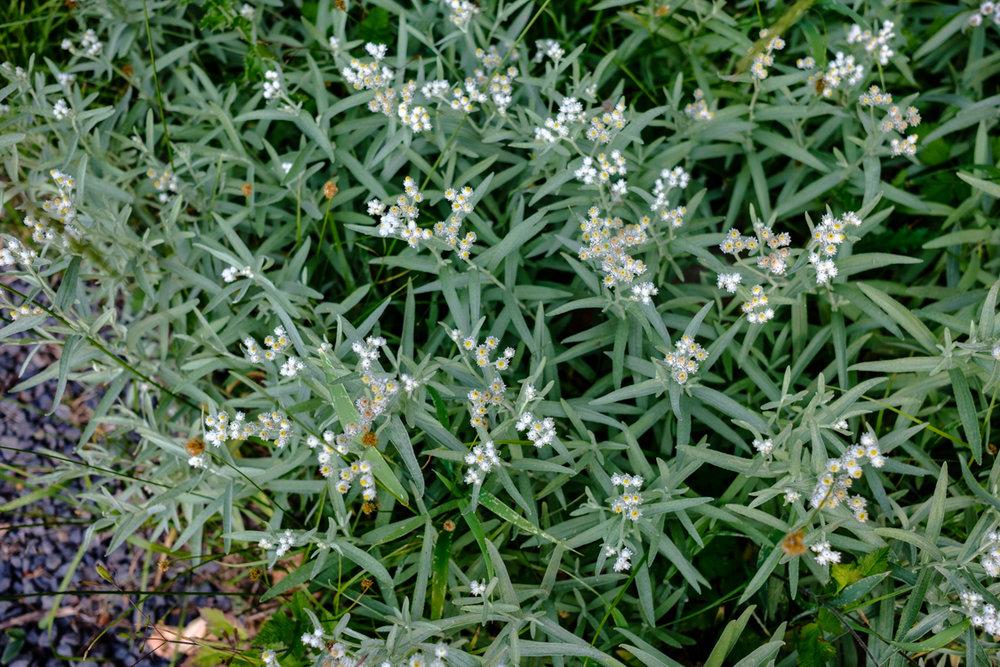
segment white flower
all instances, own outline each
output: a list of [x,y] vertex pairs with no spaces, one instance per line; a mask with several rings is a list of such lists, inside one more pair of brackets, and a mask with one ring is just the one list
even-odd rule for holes
[[672,379],[679,384],[683,385],[689,380],[690,376],[698,371],[701,362],[705,361],[708,355],[706,350],[689,336],[685,335],[675,342],[675,351],[665,354],[664,363],[671,372]]
[[469,466],[465,476],[465,482],[468,484],[478,485],[482,484],[487,473],[495,466],[500,466],[500,460],[493,442],[488,440],[481,444],[474,446],[472,450],[464,456],[464,460],[467,466]]
[[243,3],[240,8],[239,12],[241,17],[248,21],[252,21],[255,15],[255,8],[251,5],[247,3]]
[[538,419],[530,412],[525,412],[520,416],[515,425],[518,432],[524,431],[531,442],[538,448],[552,443],[556,438],[555,427],[555,423],[553,419],[548,417],[542,419]]
[[292,378],[296,376],[305,367],[304,363],[295,357],[288,357],[280,369],[280,374],[285,377]]
[[640,507],[642,500],[639,490],[644,482],[643,478],[638,475],[616,473],[611,476],[612,485],[623,487],[623,492],[611,500],[612,511],[616,514],[621,514],[633,522],[638,521],[642,514]]
[[279,661],[278,661],[276,652],[272,650],[264,650],[261,655],[261,658],[264,664],[264,667],[281,667]]
[[657,288],[650,282],[643,282],[632,285],[632,291],[631,300],[647,305],[652,304],[652,297],[657,295],[659,293]]
[[279,72],[274,69],[265,72],[265,79],[263,83],[263,96],[265,100],[272,101],[281,98],[284,94],[284,90]]
[[338,38],[332,35],[328,38],[328,44],[331,50],[336,51],[340,48],[340,42]]
[[816,554],[816,562],[821,565],[826,565],[840,562],[841,558],[840,552],[832,550],[829,542],[820,542],[810,547],[812,551]]
[[68,104],[64,98],[59,98],[52,108],[53,116],[58,120],[64,120],[68,118],[73,114]]
[[259,547],[266,551],[273,551],[276,559],[282,558],[294,545],[295,539],[291,531],[287,530],[277,536],[277,540],[265,537],[259,541]]
[[869,55],[873,55],[881,65],[886,65],[894,54],[888,43],[895,35],[893,21],[885,20],[877,34],[868,30],[864,30],[856,24],[852,25],[847,34],[847,43],[852,44],[861,43],[865,50]]
[[629,571],[632,565],[631,560],[633,553],[628,547],[622,547],[617,553],[616,559],[613,565],[613,570],[618,573]]
[[704,97],[704,92],[699,88],[694,91],[694,102],[687,104],[685,108],[685,113],[694,120],[699,121],[709,121],[715,118],[715,113],[709,109],[708,105]]
[[471,580],[469,581],[470,592],[473,596],[477,596],[481,597],[486,594],[487,586],[487,581]]
[[558,63],[565,55],[564,51],[557,41],[550,39],[543,39],[535,41],[536,52],[533,58],[533,62],[540,63],[547,57],[554,63]]
[[742,311],[746,316],[748,321],[753,324],[763,324],[774,318],[774,310],[770,307],[768,298],[765,293],[762,285],[755,285],[750,290],[750,297],[741,307]]
[[792,489],[786,489],[783,496],[785,504],[790,504],[799,500],[802,497],[799,493]]
[[88,29],[84,34],[81,40],[81,45],[87,56],[95,57],[100,54],[103,45],[97,38],[95,31]]
[[764,456],[770,456],[772,453],[774,448],[774,444],[773,440],[769,438],[763,439],[755,439],[752,442],[755,449]]
[[718,274],[717,279],[717,287],[730,294],[734,294],[737,290],[742,281],[742,275],[739,273],[731,273],[727,274]]
[[285,161],[281,163],[281,169],[284,175],[288,175],[292,168],[293,164],[294,163]]
[[325,649],[325,643],[323,639],[323,629],[317,626],[311,633],[303,633],[301,636],[300,641],[307,646],[317,649]]
[[449,10],[450,14],[449,19],[455,26],[464,31],[467,27],[470,20],[479,12],[479,8],[473,3],[466,0],[443,0],[442,4]]
[[250,278],[254,276],[251,267],[247,266],[240,268],[233,266],[229,266],[222,271],[221,276],[226,283],[231,283],[242,277]]
[[891,154],[894,156],[906,155],[907,156],[914,156],[916,153],[916,146],[918,135],[912,134],[902,140],[897,138],[893,138],[890,143]]

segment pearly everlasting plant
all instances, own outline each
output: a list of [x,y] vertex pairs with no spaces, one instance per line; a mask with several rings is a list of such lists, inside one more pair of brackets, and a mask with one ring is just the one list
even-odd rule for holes
[[[487,2],[153,3],[60,4],[46,49],[10,46],[43,23],[40,15],[2,19],[0,82],[0,310],[4,345],[60,349],[54,365],[9,379],[13,395],[51,381],[53,406],[78,395],[94,396],[73,455],[54,458],[46,475],[22,474],[28,503],[49,485],[85,481],[78,503],[93,519],[86,540],[142,544],[196,569],[214,561],[253,632],[197,646],[199,665],[828,664],[991,663],[1000,626],[996,399],[1000,384],[997,98],[991,56],[999,41],[994,4],[792,3]],[[183,582],[170,575],[160,593],[179,592]]]

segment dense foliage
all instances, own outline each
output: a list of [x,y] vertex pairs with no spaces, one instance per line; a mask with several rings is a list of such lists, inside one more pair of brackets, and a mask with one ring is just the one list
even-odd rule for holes
[[59,363],[21,381],[15,391],[57,378],[57,403],[69,381],[100,389],[102,396],[71,460],[35,485],[85,476],[90,491],[79,500],[100,513],[87,538],[146,543],[191,566],[220,558],[251,606],[274,610],[255,635],[202,641],[198,662],[288,666],[317,664],[900,665],[951,655],[972,665],[994,662],[1000,626],[1000,502],[994,409],[1000,384],[999,233],[996,223],[1000,42],[994,5],[870,2],[555,1],[434,2],[94,0],[9,10],[1,34],[0,141],[6,345],[60,345]]

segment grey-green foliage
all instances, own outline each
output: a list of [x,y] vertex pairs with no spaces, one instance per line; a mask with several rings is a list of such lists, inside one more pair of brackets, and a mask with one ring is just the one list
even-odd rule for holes
[[[996,177],[995,27],[965,28],[976,8],[803,1],[759,8],[745,3],[486,3],[457,27],[445,3],[256,5],[251,15],[228,1],[178,2],[96,2],[76,12],[72,46],[4,67],[0,122],[6,242],[4,296],[13,311],[0,336],[9,343],[63,345],[60,362],[19,383],[15,391],[56,378],[60,397],[70,380],[103,392],[76,452],[49,480],[88,477],[87,502],[112,548],[141,536],[193,561],[238,552],[247,564],[290,571],[259,598],[285,600],[295,622],[271,621],[241,658],[253,662],[269,648],[285,666],[319,660],[298,636],[320,624],[324,643],[340,642],[356,657],[398,664],[446,643],[449,664],[820,664],[826,660],[901,665],[913,654],[956,654],[980,665],[994,642],[971,626],[959,595],[976,592],[992,603],[998,476],[992,418],[998,384]],[[863,107],[857,97],[871,84],[918,108],[924,123],[901,132],[879,126],[888,109]],[[383,42],[392,81],[357,90],[343,69],[371,67],[365,42]],[[408,176],[421,192],[418,248],[400,239],[408,215],[378,209],[396,203]],[[877,34],[886,19],[896,23],[885,64],[847,34],[851,23]],[[580,184],[580,167],[621,156],[628,170],[599,187]],[[822,75],[840,50],[866,68],[852,85]],[[461,195],[454,244],[476,238],[466,259],[446,242],[452,187]],[[763,247],[737,260],[719,251],[728,237]],[[417,133],[397,113],[426,109],[432,129]],[[837,269],[829,281],[816,279],[826,242]],[[660,184],[678,166],[692,181],[671,189]],[[420,90],[436,78],[450,81],[438,100]],[[752,78],[753,61],[770,53],[767,78]],[[915,157],[893,147],[917,131]],[[607,125],[608,142],[592,142],[585,131]],[[728,293],[716,275],[733,273],[742,281]],[[852,457],[851,447],[877,440],[876,452]],[[509,102],[496,78],[512,66]],[[239,411],[261,427],[240,433]],[[609,188],[620,176],[629,182],[624,197]],[[276,361],[260,360],[275,335]],[[846,237],[823,238],[835,221]]]

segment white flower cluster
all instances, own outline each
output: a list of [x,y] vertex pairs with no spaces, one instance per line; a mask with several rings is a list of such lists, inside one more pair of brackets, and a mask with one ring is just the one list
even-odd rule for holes
[[95,57],[99,56],[103,48],[103,43],[98,39],[95,31],[91,29],[87,29],[84,33],[80,41],[79,50],[70,39],[64,39],[61,43],[61,48],[75,54],[81,54],[90,57]]
[[634,555],[632,550],[626,546],[616,548],[609,545],[605,549],[605,557],[617,556],[612,567],[615,572],[621,573],[629,571],[632,566],[631,559]]
[[261,658],[265,667],[281,667],[280,663],[277,657],[277,653],[273,650],[270,649],[262,651]]
[[323,637],[323,629],[320,627],[315,627],[312,632],[307,632],[302,634],[300,639],[301,643],[309,647],[317,649],[325,649],[325,643]]
[[811,56],[806,57],[797,59],[796,62],[796,68],[803,70],[810,70],[816,67],[816,60]]
[[274,551],[275,558],[280,559],[294,546],[295,538],[290,530],[286,530],[275,538],[262,538],[259,542],[259,547],[267,551]]
[[[609,155],[603,152],[598,154],[595,159],[589,156],[584,156],[581,165],[575,172],[575,177],[585,185],[595,185],[602,186],[610,181],[614,177],[623,177],[627,174],[626,160],[619,150],[613,150]],[[627,181],[623,178],[619,178],[610,188],[613,197],[618,200],[627,193]]]
[[885,20],[879,30],[875,32],[862,28],[856,24],[852,25],[847,34],[847,43],[852,44],[862,44],[866,52],[873,57],[882,65],[887,65],[894,52],[888,42],[895,36],[894,25],[893,21]]
[[472,336],[463,336],[459,330],[455,329],[450,332],[450,336],[463,352],[473,353],[477,367],[487,371],[491,377],[487,378],[487,389],[471,389],[467,395],[470,412],[470,423],[474,428],[489,429],[489,408],[502,405],[505,397],[506,385],[498,374],[508,369],[516,350],[510,347],[505,348],[502,354],[493,359],[491,354],[499,347],[499,340],[494,336],[488,336],[481,345]]
[[627,122],[625,115],[627,108],[623,98],[612,109],[601,112],[591,118],[589,126],[585,134],[586,138],[600,144],[608,144],[617,133],[624,129]]
[[997,3],[991,0],[984,0],[980,5],[976,12],[971,15],[968,20],[969,27],[976,27],[981,26],[984,20],[991,19],[996,26],[1000,27],[1000,7],[997,6]]
[[654,184],[653,194],[654,200],[650,207],[654,214],[658,214],[661,221],[667,223],[670,228],[676,229],[683,225],[687,210],[683,205],[670,208],[669,195],[672,190],[686,188],[690,181],[690,174],[678,165],[672,169],[663,169]]
[[473,191],[471,187],[465,185],[460,191],[453,188],[445,189],[444,198],[450,203],[452,212],[446,221],[441,221],[434,224],[434,233],[439,237],[464,260],[469,261],[470,257],[470,252],[477,238],[475,232],[469,231],[460,239],[459,236],[462,220],[473,211],[472,203]]
[[829,542],[823,541],[813,545],[809,548],[814,552],[817,563],[821,565],[827,565],[841,562],[841,553],[832,549]]
[[571,97],[564,97],[559,104],[559,110],[555,117],[549,117],[544,122],[544,127],[535,128],[534,133],[535,140],[550,143],[554,143],[569,137],[570,129],[573,125],[582,122],[584,115],[583,105],[578,99]]
[[465,31],[471,19],[479,12],[479,8],[473,3],[466,0],[443,0],[442,4],[449,10],[449,20],[457,27],[461,30]]
[[846,84],[846,88],[851,88],[859,84],[864,76],[865,70],[864,65],[858,63],[853,55],[846,55],[842,52],[837,51],[833,60],[828,63],[825,71],[814,73],[809,79],[817,91],[824,97],[831,97],[834,91]]
[[500,459],[495,448],[493,441],[487,440],[481,444],[473,446],[472,450],[465,455],[464,460],[468,468],[464,479],[467,484],[482,485],[486,475],[493,467],[501,465]]
[[555,427],[555,423],[553,419],[549,417],[538,419],[530,412],[524,412],[517,420],[515,427],[518,432],[525,432],[527,437],[536,448],[540,448],[555,441],[556,437]]
[[557,63],[564,57],[565,53],[559,43],[552,39],[542,39],[535,41],[536,52],[533,58],[533,62],[540,63],[546,58],[550,59],[553,63]]
[[633,522],[638,521],[642,514],[640,507],[642,501],[642,497],[639,491],[645,479],[638,475],[614,473],[611,477],[612,483],[615,487],[622,486],[622,493],[611,500],[612,511],[616,514],[621,514]]
[[488,582],[484,580],[483,581],[477,580],[470,580],[469,585],[471,595],[479,597],[485,596],[488,588]]
[[855,480],[860,479],[863,475],[862,465],[867,461],[875,468],[880,468],[885,464],[885,459],[880,450],[877,440],[873,434],[867,432],[861,436],[859,444],[850,448],[839,458],[832,458],[827,461],[826,470],[820,477],[811,497],[812,508],[833,509],[843,502],[847,504],[859,522],[865,522],[868,517],[865,499],[858,495],[849,496],[849,490]]
[[959,595],[965,612],[974,628],[981,630],[994,637],[1000,636],[1000,614],[993,604],[985,603],[982,595],[971,591],[964,591]]
[[[267,336],[262,340],[266,349],[262,350],[256,339],[250,336],[245,337],[242,342],[246,359],[251,363],[258,364],[263,360],[274,361],[292,344],[283,326],[277,326],[272,334]],[[225,280],[225,271],[223,275]]]
[[688,381],[691,375],[697,372],[701,363],[708,357],[707,351],[690,336],[685,335],[675,342],[675,351],[665,354],[664,363],[671,372],[671,376],[676,383],[683,385]]
[[985,551],[982,556],[980,561],[982,566],[989,576],[994,577],[1000,577],[1000,533],[993,531],[988,532],[983,541],[982,547]]
[[698,88],[693,92],[694,101],[685,106],[685,113],[694,120],[699,121],[709,121],[715,119],[715,112],[710,110],[704,96],[702,89]]
[[720,251],[724,254],[732,255],[734,258],[739,259],[741,253],[745,251],[751,253],[756,252],[759,248],[759,243],[757,237],[743,236],[736,228],[731,228],[727,233],[723,240],[719,245]]
[[733,272],[735,273],[722,273],[717,275],[717,288],[725,291],[730,294],[734,294],[742,282],[742,274]]
[[[502,59],[495,46],[491,46],[486,50],[477,47],[475,54],[486,69],[476,68],[473,73],[477,86],[488,91],[498,113],[503,117],[513,100],[513,82],[518,73],[518,68],[511,66],[501,70]],[[511,53],[516,56],[516,51]],[[483,98],[478,101],[485,101]]]
[[364,48],[373,61],[363,62],[355,58],[351,59],[349,65],[341,69],[341,73],[345,80],[357,90],[374,90],[376,95],[367,103],[370,111],[391,117],[395,114],[401,122],[415,132],[422,132],[432,129],[429,112],[425,106],[412,104],[418,88],[416,82],[410,81],[402,85],[398,91],[390,86],[395,77],[394,71],[382,63],[387,53],[387,47],[383,44],[368,42]]
[[282,448],[289,442],[293,432],[291,421],[282,413],[278,411],[260,413],[257,418],[257,423],[247,421],[244,413],[238,411],[232,420],[226,412],[220,412],[214,415],[207,415],[204,420],[205,430],[204,440],[217,448],[230,440],[242,441],[254,436],[266,441],[273,441],[276,447]]
[[644,282],[636,283],[631,286],[632,293],[629,298],[634,301],[647,305],[652,304],[652,297],[656,296],[659,292],[658,288],[651,282]]
[[[773,52],[783,50],[785,46],[785,42],[779,35],[769,39],[764,50],[755,55],[750,70],[751,76],[756,80],[761,81],[767,78],[769,73],[767,68],[773,65],[774,61]],[[768,32],[766,29],[762,29],[759,34],[759,39],[768,39]]]
[[72,197],[75,186],[75,179],[66,173],[54,169],[50,171],[50,175],[57,189],[56,195],[47,199],[43,203],[42,208],[50,217],[63,223],[68,226],[76,220],[77,212]]
[[648,238],[647,231],[650,221],[648,216],[643,216],[638,224],[625,225],[620,217],[601,217],[599,208],[595,206],[588,209],[588,217],[581,222],[581,239],[586,245],[578,251],[579,259],[586,261],[599,261],[604,275],[603,283],[608,289],[623,284],[630,284],[647,270],[644,262],[629,255],[626,249],[645,243]]
[[[396,197],[396,203],[388,207],[377,198],[369,201],[367,205],[369,215],[379,218],[378,234],[383,237],[396,236],[407,242],[410,247],[417,248],[421,242],[429,241],[432,237],[432,231],[417,225],[420,212],[418,205],[425,199],[412,177],[407,176],[404,180],[404,193]],[[433,234],[439,238],[462,259],[468,261],[477,236],[470,230],[460,237],[461,225],[465,217],[473,211],[472,204],[473,191],[468,185],[459,190],[448,188],[444,193],[445,198],[450,204],[452,212],[446,220],[434,223]]]
[[32,249],[27,247],[17,239],[13,237],[5,237],[3,246],[0,250],[0,266],[5,267],[20,264],[26,267],[32,264],[37,257],[37,253]]
[[892,104],[892,95],[887,92],[882,92],[878,86],[872,85],[868,91],[860,96],[859,101],[862,106],[873,108],[882,107],[886,109],[887,115],[880,123],[879,127],[882,132],[898,132],[901,137],[893,137],[890,142],[891,155],[896,156],[905,155],[912,156],[916,154],[916,144],[919,137],[915,134],[905,135],[906,130],[920,124],[921,118],[919,111],[912,105],[902,109],[898,106]]
[[241,277],[252,278],[254,274],[250,266],[246,266],[242,267],[230,266],[221,271],[221,277],[225,283],[232,283]]
[[368,215],[379,217],[379,223],[378,232],[380,236],[387,237],[397,235],[404,240],[412,247],[418,247],[420,242],[431,238],[431,230],[418,227],[416,221],[420,214],[418,204],[423,201],[423,196],[412,177],[407,176],[404,180],[404,194],[397,196],[396,203],[388,207],[377,198],[370,200],[367,204]]
[[64,98],[59,98],[53,106],[52,109],[52,114],[56,120],[65,120],[74,114]]
[[757,450],[757,452],[766,457],[770,456],[773,452],[775,444],[771,438],[755,438],[752,442],[753,447]]
[[265,72],[264,79],[262,86],[262,93],[265,100],[272,101],[280,99],[286,96],[280,74],[277,69],[272,69]]
[[161,203],[166,203],[169,199],[171,193],[177,193],[179,188],[179,182],[175,174],[168,168],[161,172],[155,170],[151,168],[147,171],[147,175],[158,192],[158,198]]
[[342,494],[347,494],[350,490],[353,482],[356,478],[362,491],[362,496],[365,501],[373,501],[377,494],[374,476],[372,473],[371,464],[365,460],[358,460],[340,469],[336,486],[337,491]]
[[809,254],[808,258],[816,272],[816,281],[818,285],[828,285],[832,279],[838,275],[838,270],[834,260],[840,247],[846,240],[846,235],[844,231],[847,227],[858,227],[863,220],[854,212],[847,212],[839,217],[835,217],[831,214],[827,213],[823,215],[818,226],[813,230],[812,239],[813,246]]
[[247,3],[244,3],[240,6],[239,13],[241,17],[248,21],[252,21],[255,16],[255,8],[251,5]]
[[775,312],[769,305],[769,300],[762,285],[758,284],[750,288],[750,297],[742,304],[741,309],[751,324],[763,324],[773,319]]
[[39,221],[30,215],[26,215],[23,220],[23,224],[31,229],[31,236],[33,241],[40,244],[45,244],[55,241],[57,237],[54,231],[43,221]]

